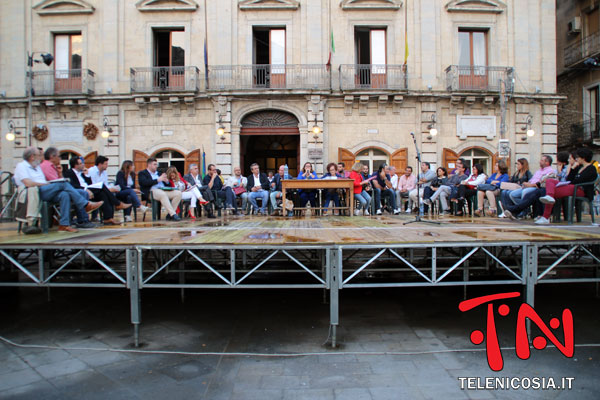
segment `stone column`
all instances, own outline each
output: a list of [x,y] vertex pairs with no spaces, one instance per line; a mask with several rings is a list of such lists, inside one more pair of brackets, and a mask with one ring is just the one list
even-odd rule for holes
[[[232,157],[233,151],[231,125],[231,100],[224,96],[221,96],[214,100],[213,101],[215,112],[214,144],[215,142],[215,156],[214,163],[218,169],[220,169],[223,175],[231,175],[232,171]],[[225,134],[220,137],[216,133],[221,125],[224,127]],[[239,161],[239,130],[236,135],[237,139],[237,149],[238,163]]]
[[[324,171],[324,165],[328,160],[328,156],[324,148],[324,138],[327,133],[324,129],[324,110],[327,99],[322,99],[320,95],[310,96],[308,103],[307,124],[306,128],[300,127],[301,139],[301,157],[300,168],[307,161],[312,162],[315,170],[318,175],[322,175]],[[320,149],[323,155],[322,157],[313,159],[308,157],[308,149]],[[312,131],[315,125],[319,127],[320,133],[316,134]]]

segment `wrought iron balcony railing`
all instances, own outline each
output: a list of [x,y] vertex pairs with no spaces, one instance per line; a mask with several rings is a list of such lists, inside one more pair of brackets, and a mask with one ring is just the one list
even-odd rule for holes
[[571,66],[587,58],[600,53],[600,32],[597,32],[586,37],[568,46],[564,50],[564,61],[565,67]]
[[95,73],[88,69],[70,69],[72,70],[36,71],[32,72],[32,92],[34,96],[69,95],[86,94],[94,94]]
[[571,141],[573,145],[582,144],[591,144],[595,141],[600,143],[600,119],[595,119],[585,120],[579,123],[571,125]]
[[402,90],[407,89],[405,67],[402,65],[387,65],[365,64],[343,64],[339,66],[340,76],[340,89],[345,90],[391,89]]
[[514,69],[510,67],[469,66],[451,65],[446,70],[446,74],[447,90],[455,92],[460,91],[501,92],[501,86],[500,82],[504,80],[506,92],[513,92],[514,88]]
[[150,93],[173,92],[196,92],[204,90],[205,82],[204,76],[201,76],[198,68],[194,66],[180,67],[140,67],[130,68],[130,88],[132,93]]
[[262,64],[254,65],[221,65],[209,66],[208,80],[209,84],[208,90],[216,91],[223,90],[306,90],[330,90],[330,75],[326,65],[300,65],[288,64],[284,65]]

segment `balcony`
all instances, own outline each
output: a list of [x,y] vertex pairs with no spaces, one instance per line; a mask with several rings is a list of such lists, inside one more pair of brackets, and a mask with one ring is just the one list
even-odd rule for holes
[[201,77],[198,67],[193,66],[186,67],[140,67],[130,68],[130,88],[132,93],[158,93],[181,92],[196,92],[204,90],[205,82],[204,76]]
[[35,71],[32,75],[32,92],[34,96],[71,95],[88,95],[94,93],[95,73],[88,69],[73,69],[71,70]]
[[513,92],[514,88],[513,77],[514,79],[514,69],[510,67],[469,66],[450,65],[446,70],[446,74],[447,90],[454,92],[472,91],[481,92],[501,92],[500,80],[505,82],[505,88],[506,92]]
[[577,124],[573,124],[571,127],[571,144],[575,146],[585,144],[591,144],[600,145],[600,120],[594,119],[589,120],[585,120]]
[[340,76],[340,88],[343,90],[367,90],[371,89],[380,90],[406,90],[407,88],[405,69],[403,65],[386,65],[364,64],[343,64],[339,66]]
[[261,65],[218,65],[209,67],[209,90],[215,91],[226,90],[330,90],[330,74],[325,65],[296,65],[292,64],[278,65]]
[[589,57],[596,55],[600,52],[600,32],[597,32],[586,37],[568,46],[564,50],[564,63],[565,67],[570,67],[580,62]]

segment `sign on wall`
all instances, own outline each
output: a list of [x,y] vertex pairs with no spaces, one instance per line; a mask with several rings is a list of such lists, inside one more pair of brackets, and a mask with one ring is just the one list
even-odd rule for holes
[[323,155],[323,149],[319,148],[309,148],[308,151],[308,155],[309,159],[314,159],[312,160],[318,159],[322,159]]
[[49,121],[48,124],[50,143],[52,144],[68,142],[69,143],[83,144],[83,121],[80,120],[76,121],[64,121],[60,120],[58,121]]
[[457,116],[457,136],[461,139],[465,140],[469,137],[485,137],[491,140],[496,136],[496,116]]

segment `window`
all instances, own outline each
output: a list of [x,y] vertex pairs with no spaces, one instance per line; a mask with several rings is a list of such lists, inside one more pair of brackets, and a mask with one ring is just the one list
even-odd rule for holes
[[55,73],[55,93],[59,94],[71,92],[81,91],[82,46],[82,35],[79,33],[71,34],[56,34],[54,37],[54,51],[55,59],[54,63]]
[[185,88],[184,70],[185,62],[185,33],[183,29],[171,29],[169,30],[154,30],[154,37],[154,87],[162,89],[171,88]]
[[487,36],[485,31],[463,30],[459,30],[458,36],[459,40],[459,71],[460,87],[463,89],[485,89],[487,85]]
[[387,153],[382,150],[374,148],[369,148],[364,150],[363,150],[356,155],[356,161],[368,166],[371,173],[375,171],[383,164],[389,165],[389,157]]
[[587,89],[587,108],[586,113],[584,119],[584,138],[589,139],[594,132],[598,132],[600,125],[600,86],[595,86]]
[[184,173],[185,162],[185,158],[182,154],[177,151],[173,150],[164,150],[155,154],[154,156],[157,160],[158,164],[158,169],[162,172],[166,172],[168,167],[175,166],[180,173]]
[[386,66],[387,62],[386,41],[386,29],[361,27],[355,27],[355,48],[357,69],[356,72],[356,82],[360,87],[375,88],[385,87],[386,83]]
[[473,165],[478,163],[482,165],[483,171],[488,176],[491,172],[489,166],[491,162],[491,155],[485,151],[477,148],[472,148],[474,149],[469,149],[458,156],[464,158],[468,169],[471,170]]
[[262,27],[253,29],[253,81],[254,87],[281,88],[285,88],[286,40],[286,32],[285,28],[264,28]]
[[599,23],[600,22],[599,15],[599,9],[596,7],[594,10],[586,14],[586,36],[592,35],[599,32],[600,28]]

